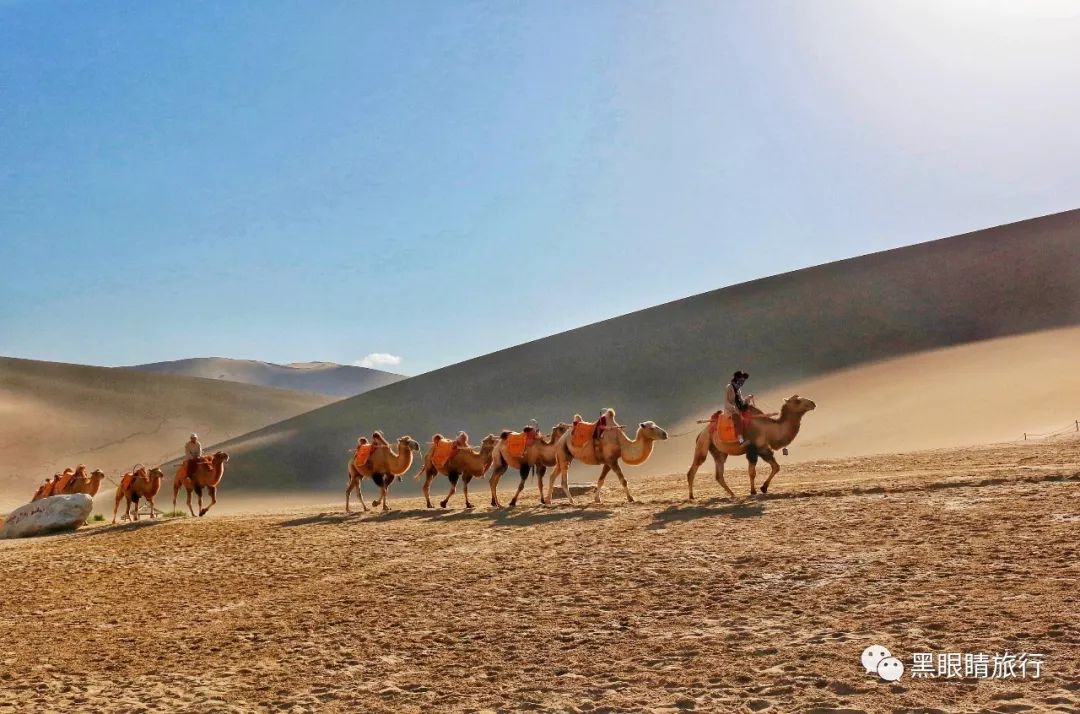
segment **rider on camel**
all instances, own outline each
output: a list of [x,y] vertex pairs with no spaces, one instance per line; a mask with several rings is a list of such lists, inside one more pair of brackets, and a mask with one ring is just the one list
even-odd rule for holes
[[746,413],[750,406],[753,395],[743,397],[741,389],[749,378],[749,373],[737,369],[731,381],[726,387],[725,394],[724,413],[731,418],[739,444],[745,444],[745,425],[744,421]]

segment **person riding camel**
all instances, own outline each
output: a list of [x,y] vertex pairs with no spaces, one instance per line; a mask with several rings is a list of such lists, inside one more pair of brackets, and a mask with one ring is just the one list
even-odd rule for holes
[[615,410],[612,408],[605,408],[602,412],[596,423],[593,432],[594,447],[597,453],[600,454],[601,440],[605,432],[610,429],[619,427],[615,419]]
[[185,456],[185,477],[194,476],[198,461],[202,458],[202,447],[199,441],[196,433],[191,433],[189,439],[184,448]]
[[469,438],[467,433],[461,430],[453,442],[449,458],[453,458],[453,455],[460,449],[469,448]]
[[539,425],[537,419],[531,419],[523,429],[523,433],[526,434],[526,445],[532,444],[539,435]]
[[738,370],[733,374],[731,382],[726,386],[725,393],[724,413],[731,418],[739,444],[745,443],[745,415],[753,395],[744,398],[741,391],[750,375],[746,372]]

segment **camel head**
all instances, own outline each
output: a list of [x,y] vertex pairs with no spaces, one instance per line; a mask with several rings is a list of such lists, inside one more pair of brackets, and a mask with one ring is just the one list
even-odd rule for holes
[[214,453],[212,457],[212,462],[215,466],[223,464],[229,460],[229,455],[225,452],[219,451]]
[[802,415],[816,408],[816,403],[810,399],[802,398],[797,394],[788,398],[784,403],[782,409],[794,414]]
[[410,436],[406,435],[398,438],[399,453],[401,449],[407,448],[413,451],[420,452],[420,444]]
[[488,434],[482,441],[480,447],[480,454],[489,453],[494,450],[495,447],[499,440],[497,436],[493,434]]
[[666,431],[658,426],[652,421],[644,421],[639,424],[639,432],[645,437],[655,441],[665,440],[669,437]]
[[90,476],[92,480],[99,482],[105,478],[105,474],[101,469],[96,469],[91,472]]
[[571,425],[561,422],[559,422],[552,427],[551,436],[553,442],[558,439],[564,434],[571,429]]
[[152,481],[161,479],[165,476],[162,471],[159,467],[154,467],[149,470],[147,475]]

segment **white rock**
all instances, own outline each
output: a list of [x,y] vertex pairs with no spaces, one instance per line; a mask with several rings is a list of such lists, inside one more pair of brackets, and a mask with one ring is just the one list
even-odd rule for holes
[[65,530],[73,530],[84,524],[91,514],[94,500],[87,494],[71,494],[54,496],[32,502],[18,508],[11,512],[0,527],[0,538],[18,538]]

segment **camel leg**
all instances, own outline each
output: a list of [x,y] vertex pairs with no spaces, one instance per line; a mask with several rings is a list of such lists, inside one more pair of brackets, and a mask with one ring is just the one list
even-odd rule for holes
[[150,497],[147,497],[147,501],[150,507],[150,512],[149,517],[152,519],[156,517],[155,506],[154,499]]
[[541,491],[541,503],[548,505],[552,503],[555,484],[561,473],[562,467],[557,464],[552,472],[549,484],[546,498],[543,497],[543,484],[540,485]]
[[430,498],[430,487],[434,474],[430,472],[424,473],[425,479],[422,488],[422,492],[425,498],[427,508],[434,508]]
[[607,475],[611,468],[608,464],[604,464],[596,485],[594,497],[594,503],[599,504],[602,502],[601,497],[601,492]]
[[118,488],[116,493],[114,505],[114,511],[112,520],[112,524],[116,524],[117,520],[118,507],[123,495],[119,488]]
[[126,501],[125,515],[125,519],[132,521],[137,521],[139,516],[138,511],[138,501],[135,501],[135,512],[133,517],[130,511],[132,503],[132,499],[128,498]]
[[172,504],[172,510],[175,511],[176,509],[176,503],[178,495],[182,482],[180,479],[174,479],[173,487]]
[[724,478],[725,464],[728,455],[712,447],[710,451],[714,461],[715,467],[715,477],[718,483],[724,490],[731,500],[736,500],[736,496],[726,483]]
[[471,510],[475,506],[469,501],[468,487],[469,483],[473,477],[467,473],[463,475],[463,488],[465,500],[466,508]]
[[756,463],[757,459],[750,460],[748,455],[748,472],[750,484],[750,492],[752,496],[757,493],[755,482],[756,478]]
[[191,516],[195,517],[194,510],[192,506],[192,498],[193,488],[189,488],[187,491],[187,495],[186,500],[189,510]]
[[451,497],[455,494],[458,478],[458,474],[453,472],[447,475],[450,482],[450,489],[445,499],[440,502],[440,508],[446,508]]
[[695,476],[700,466],[704,463],[707,453],[695,447],[693,459],[687,473],[687,477],[689,493],[689,500],[694,500],[694,496],[693,489]]
[[626,495],[627,501],[629,503],[634,503],[635,501],[630,492],[628,486],[628,482],[617,460],[612,464],[612,468],[618,477]]
[[364,512],[368,512],[368,507],[364,499],[362,491],[363,477],[357,479],[356,489],[357,497],[362,506]]
[[198,515],[200,517],[205,513],[204,509],[202,505],[202,486],[197,485],[195,490],[198,501],[199,512]]
[[561,480],[561,486],[571,506],[576,505],[576,504],[571,493],[568,483],[568,468],[569,464],[567,464],[562,471]]
[[501,507],[497,494],[497,490],[498,484],[502,476],[508,470],[508,464],[502,461],[494,470],[489,480],[489,484],[491,492],[491,507]]
[[201,517],[205,515],[216,502],[216,496],[217,486],[209,486],[206,488],[211,499],[211,503],[203,509],[201,505],[201,491],[199,495],[200,499],[200,511],[199,516]]
[[[543,487],[545,472],[546,474],[547,467],[541,464],[538,464],[533,468],[536,475],[539,492],[540,502],[544,504],[544,487]],[[520,494],[522,488],[524,488],[527,477],[527,475],[522,478],[520,486],[517,493]],[[516,505],[517,495],[514,498],[511,502],[511,506]]]
[[380,495],[379,500],[382,507],[382,511],[389,511],[390,509],[387,503],[387,497],[389,484],[391,483],[393,477],[388,474],[383,474],[380,479],[379,488],[380,486]]
[[[527,474],[520,479],[516,492],[509,503],[509,507],[516,507],[518,499],[526,484],[527,478]],[[537,476],[539,484],[541,501],[543,500],[543,477],[538,471],[538,476]]]
[[774,477],[780,470],[780,466],[775,457],[774,453],[770,451],[766,452],[762,452],[761,456],[770,466],[771,471],[769,475],[763,483],[761,487],[761,492],[764,494],[768,492],[769,485]]

